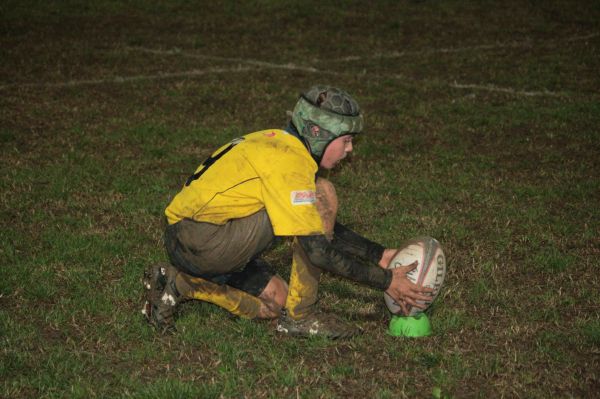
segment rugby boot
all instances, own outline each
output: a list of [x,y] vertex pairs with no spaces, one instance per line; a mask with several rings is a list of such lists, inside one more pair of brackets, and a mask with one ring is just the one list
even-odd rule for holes
[[331,339],[338,339],[349,338],[353,336],[361,334],[362,330],[349,324],[333,314],[316,311],[306,316],[299,319],[294,319],[290,317],[284,308],[278,321],[276,329],[279,332],[299,337],[322,336]]
[[161,333],[166,334],[176,332],[174,316],[176,307],[182,298],[177,289],[175,283],[175,279],[178,272],[172,265],[165,263],[162,263],[152,266],[144,272],[143,282],[145,293],[145,303],[142,311],[147,321]]

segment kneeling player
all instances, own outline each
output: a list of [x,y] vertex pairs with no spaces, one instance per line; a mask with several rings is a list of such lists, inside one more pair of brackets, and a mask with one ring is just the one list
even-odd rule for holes
[[[387,292],[402,306],[408,304],[421,307],[416,300],[427,300],[431,289],[412,284],[405,275],[417,265],[410,265],[391,270],[385,269],[397,250],[387,249],[355,233],[336,221],[338,202],[334,186],[327,180],[315,177],[319,168],[332,169],[353,150],[353,137],[362,131],[363,119],[356,102],[344,91],[331,87],[315,86],[302,95],[295,106],[290,124],[285,130],[271,129],[248,134],[221,147],[204,162],[188,180],[166,209],[168,224],[165,234],[165,245],[171,264],[156,265],[145,272],[144,279],[147,297],[143,311],[148,321],[162,331],[174,330],[174,309],[182,299],[197,299],[213,303],[239,316],[249,318],[278,318],[277,331],[297,336],[322,335],[331,338],[349,337],[361,331],[333,315],[320,312],[316,307],[319,278],[323,270]],[[274,273],[269,264],[260,257],[280,237],[293,237],[293,260],[289,285]]]

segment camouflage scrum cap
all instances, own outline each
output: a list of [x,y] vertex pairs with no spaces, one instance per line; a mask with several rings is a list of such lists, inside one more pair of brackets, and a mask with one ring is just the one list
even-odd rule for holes
[[326,86],[314,86],[301,95],[292,113],[292,122],[300,134],[308,143],[310,152],[317,160],[321,159],[326,148],[332,141],[341,136],[360,133],[363,128],[363,117],[355,100],[347,93],[337,88]]

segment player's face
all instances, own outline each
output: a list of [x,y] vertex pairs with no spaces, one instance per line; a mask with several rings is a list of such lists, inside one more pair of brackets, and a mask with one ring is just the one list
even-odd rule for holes
[[328,145],[322,158],[320,164],[320,166],[326,169],[331,169],[337,165],[341,160],[345,158],[347,154],[353,150],[352,141],[352,135],[347,135],[345,136],[339,137],[334,140]]

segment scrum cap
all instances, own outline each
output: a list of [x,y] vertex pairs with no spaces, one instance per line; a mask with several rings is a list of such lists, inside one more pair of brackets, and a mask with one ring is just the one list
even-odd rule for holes
[[311,153],[317,160],[321,159],[326,148],[332,141],[341,136],[359,134],[363,128],[363,117],[356,101],[346,92],[334,87],[324,86],[314,86],[301,95],[292,113],[292,121],[298,132],[308,144]]

